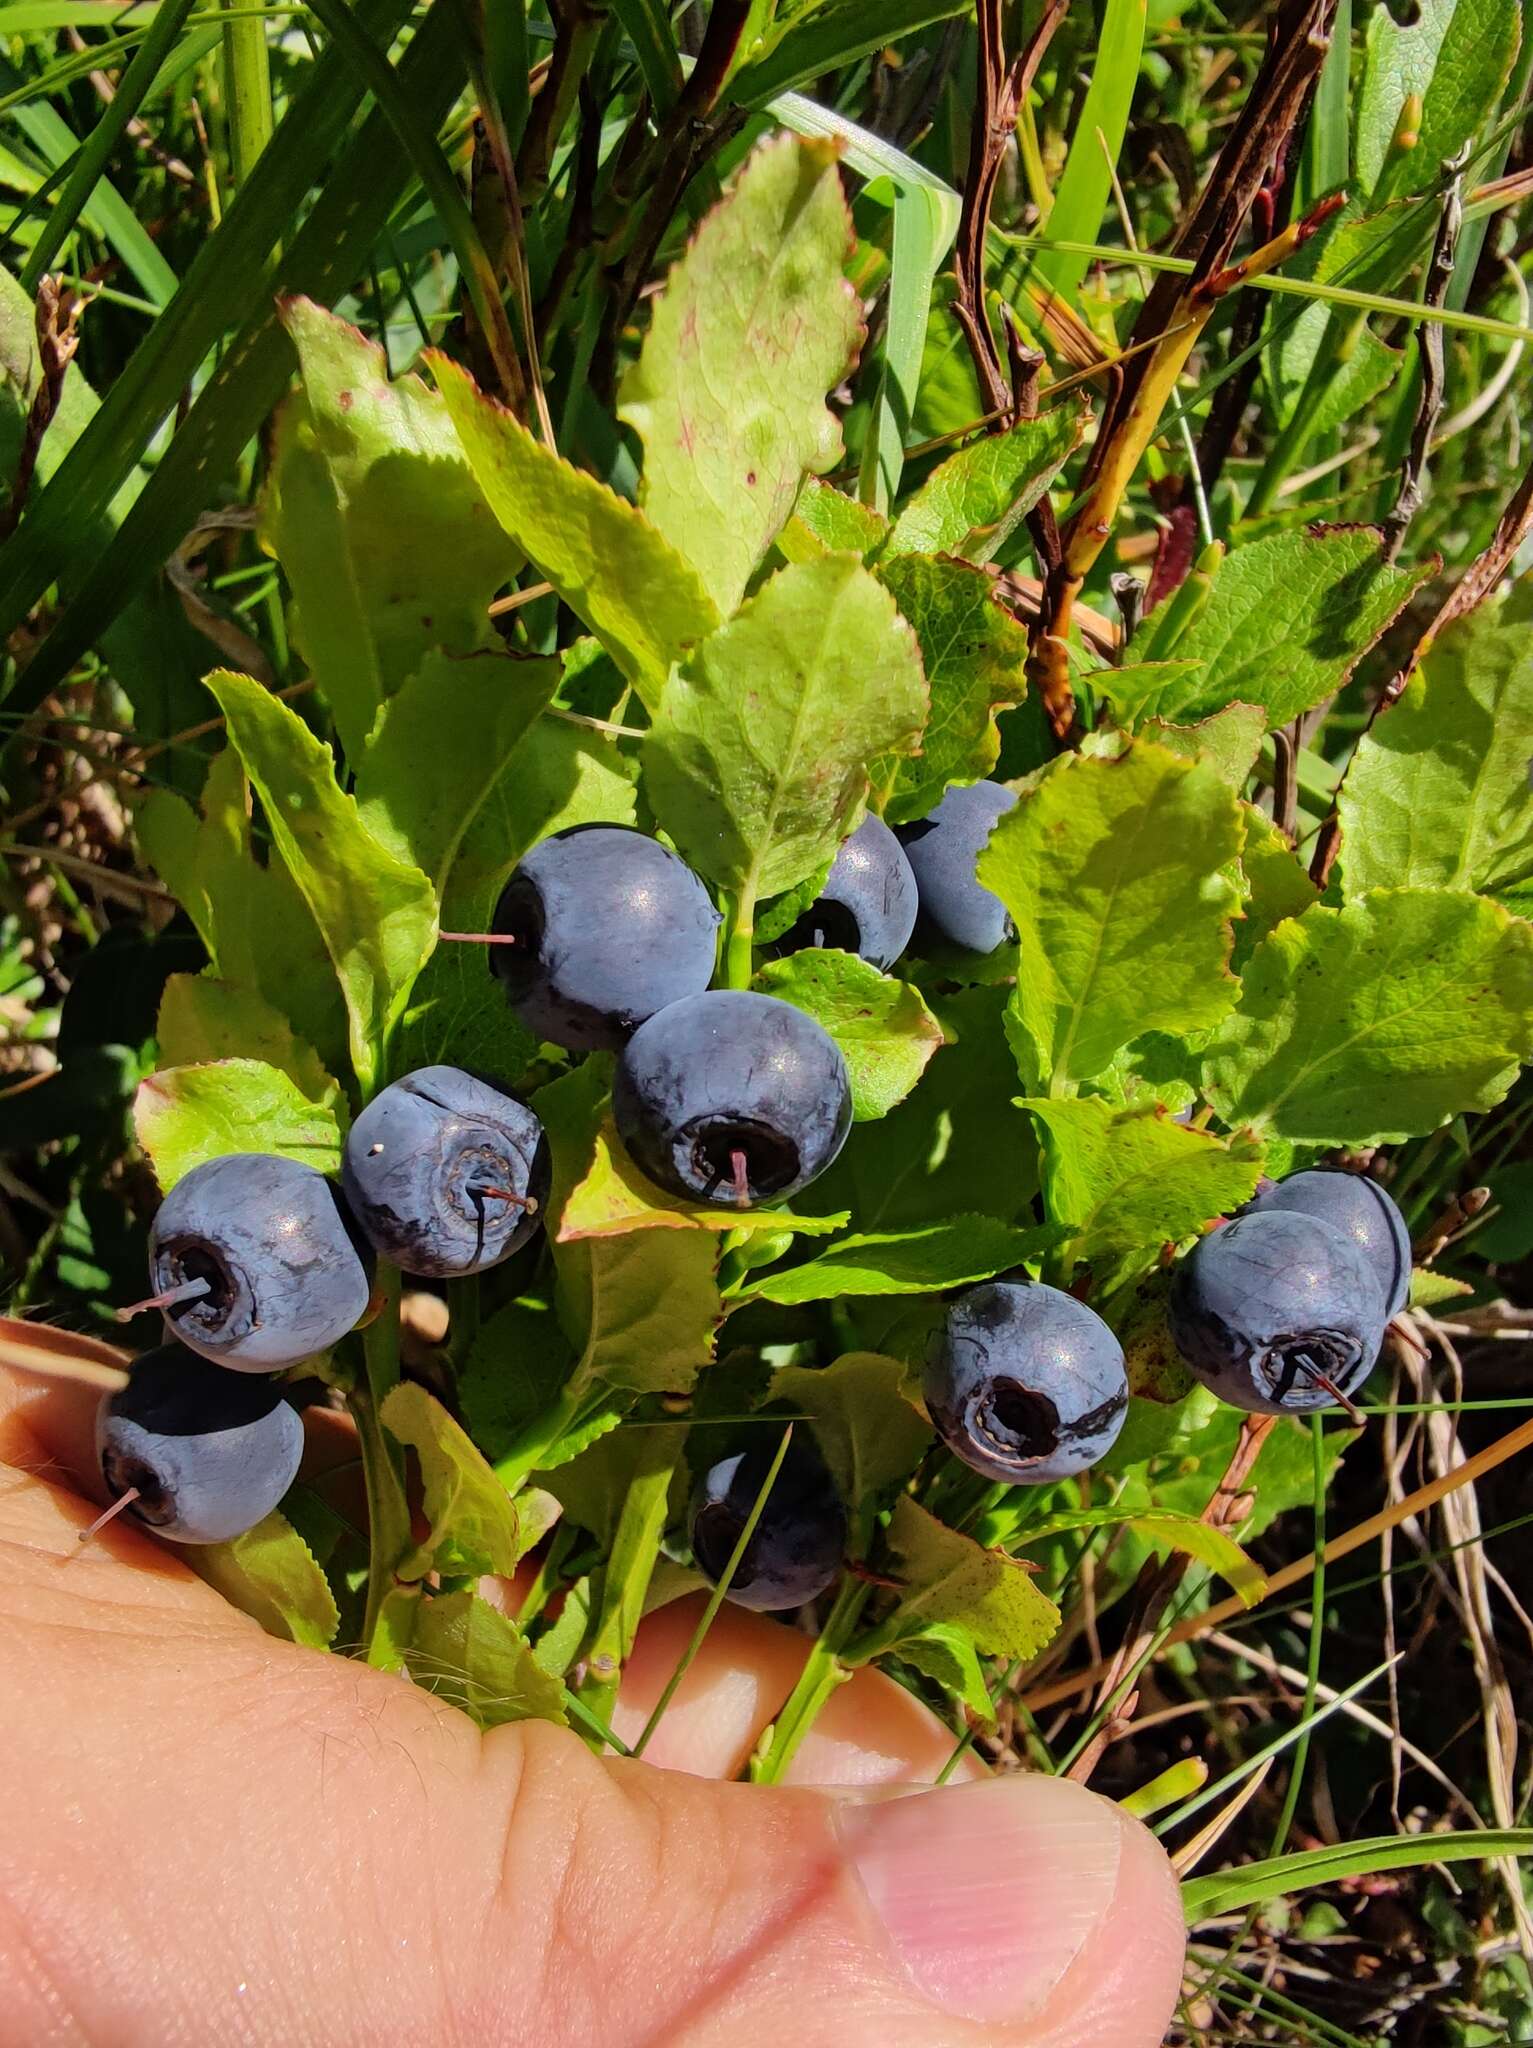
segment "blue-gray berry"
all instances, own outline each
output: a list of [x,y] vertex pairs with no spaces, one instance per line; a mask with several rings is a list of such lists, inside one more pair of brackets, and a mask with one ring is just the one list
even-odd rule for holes
[[951,1303],[933,1345],[924,1376],[925,1400],[935,1428],[954,1455],[977,1472],[1002,1483],[1052,1483],[1088,1469],[1111,1449],[1126,1416],[1128,1389],[1123,1352],[1113,1332],[1095,1312],[1071,1296],[1044,1284],[997,1280],[969,1289]]

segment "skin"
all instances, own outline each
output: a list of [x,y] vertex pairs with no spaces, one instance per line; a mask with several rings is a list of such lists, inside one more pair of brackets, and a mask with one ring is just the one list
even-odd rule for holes
[[[806,1640],[761,1617],[725,1608],[642,1764],[598,1760],[572,1733],[532,1722],[481,1734],[456,1710],[394,1677],[269,1639],[191,1574],[181,1557],[117,1522],[83,1551],[92,1394],[0,1370],[0,1724],[6,1729],[7,1821],[0,1842],[0,2039],[42,2048],[60,2044],[416,2044],[764,2048],[788,2038],[812,2048],[959,2048],[991,2042],[1034,2048],[1155,2048],[1171,2013],[1184,1946],[1174,1882],[1153,1838],[1079,1788],[1015,1777],[887,1803],[897,1782],[931,1783],[949,1740],[891,1681],[867,1672],[838,1691],[800,1755],[798,1789],[725,1785],[791,1683]],[[887,1932],[913,1903],[865,1853],[871,1827],[919,1874],[927,1847],[940,1858],[960,1819],[1011,1828],[972,1839],[1011,1843],[952,1933],[987,1937],[957,1977],[922,1923],[918,1970]],[[686,1602],[660,1611],[642,1632],[618,1711],[619,1733],[633,1739],[696,1618]],[[1074,1889],[1081,1909],[1063,1931],[1051,1907],[1059,1864],[1100,1823],[1104,1847]],[[951,2003],[996,2008],[1001,2016],[953,2018]],[[993,1952],[1007,1963],[1000,1989],[984,1968]]]

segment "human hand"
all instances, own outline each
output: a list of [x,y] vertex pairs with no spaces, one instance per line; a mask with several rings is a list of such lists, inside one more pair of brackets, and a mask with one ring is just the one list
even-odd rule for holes
[[[1156,2048],[1172,2011],[1184,1948],[1177,1888],[1159,1845],[1115,1806],[1065,1781],[1019,1773],[893,1798],[891,1785],[929,1783],[949,1749],[946,1733],[889,1679],[863,1671],[833,1696],[781,1790],[728,1783],[796,1676],[808,1640],[726,1604],[641,1763],[599,1759],[571,1732],[533,1721],[481,1734],[465,1716],[401,1679],[271,1639],[196,1578],[174,1554],[119,1520],[82,1551],[76,1537],[95,1512],[73,1483],[91,1471],[91,1400],[82,1390],[0,1372],[0,1716],[10,1784],[0,1846],[0,2045],[391,2044],[558,2048],[767,2048],[939,2048]],[[647,1622],[626,1677],[615,1730],[635,1737],[691,1632],[696,1608],[681,1602]]]

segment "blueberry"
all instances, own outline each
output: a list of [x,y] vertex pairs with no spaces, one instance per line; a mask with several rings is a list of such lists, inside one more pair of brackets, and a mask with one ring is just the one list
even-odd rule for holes
[[1409,1232],[1400,1210],[1384,1188],[1361,1174],[1316,1168],[1294,1174],[1279,1183],[1263,1188],[1247,1206],[1246,1213],[1278,1209],[1304,1213],[1330,1224],[1360,1247],[1373,1269],[1386,1302],[1387,1314],[1393,1317],[1407,1304],[1413,1262]]
[[361,1319],[370,1299],[369,1274],[338,1193],[325,1176],[302,1164],[276,1155],[232,1154],[198,1165],[177,1182],[160,1206],[150,1233],[150,1274],[156,1297],[180,1294],[180,1300],[164,1303],[168,1332],[206,1357],[243,1371],[268,1372],[288,1367],[332,1345]]
[[617,1129],[633,1159],[649,1177],[674,1195],[744,1208],[790,1194],[813,1179],[834,1161],[846,1138],[853,1117],[847,1070],[837,1045],[812,1017],[783,1001],[755,993],[727,990],[692,995],[639,1027],[618,1060],[612,1100]]
[[634,828],[594,823],[568,828],[534,846],[510,876],[495,907],[492,932],[513,943],[490,946],[490,965],[518,1016],[539,1037],[573,1050],[618,1049],[637,1026],[668,1005],[707,988],[714,971],[719,918],[700,880],[676,855]]
[[381,1091],[353,1123],[343,1155],[342,1188],[355,1218],[375,1250],[409,1274],[447,1278],[482,1271],[505,1260],[538,1230],[552,1171],[541,1121],[527,1106],[475,1076],[446,1065],[414,1071]]
[[[832,1584],[842,1567],[847,1539],[846,1513],[818,1453],[794,1437],[728,1590],[729,1599],[760,1612],[799,1607]],[[694,1490],[689,1513],[690,1536],[697,1567],[715,1584],[720,1579],[765,1482],[778,1445],[769,1438],[758,1448],[725,1458],[710,1469]]]
[[887,970],[904,952],[914,929],[918,906],[916,879],[898,838],[881,819],[870,813],[839,849],[821,894],[775,946],[781,955],[812,947],[825,947],[856,954],[880,970]]
[[933,1345],[924,1376],[925,1401],[935,1427],[953,1454],[975,1471],[1001,1483],[1052,1483],[1087,1469],[1111,1448],[1125,1420],[1128,1392],[1123,1352],[1114,1334],[1096,1313],[1069,1295],[1043,1284],[998,1280],[968,1290],[952,1302]]
[[177,1344],[167,1344],[142,1356],[132,1369],[126,1387],[102,1399],[96,1421],[97,1456],[105,1483],[116,1499],[137,1488],[137,1497],[125,1511],[159,1535],[182,1543],[207,1544],[230,1540],[254,1526],[275,1508],[296,1477],[303,1446],[303,1428],[298,1414],[272,1382],[214,1367]]
[[975,867],[997,821],[1017,803],[1017,793],[998,783],[982,781],[972,785],[951,787],[927,818],[901,828],[899,834],[918,886],[921,930],[928,940],[933,937],[977,953],[990,953],[1015,933],[1002,901],[978,882]]
[[1316,1217],[1292,1210],[1264,1208],[1244,1214],[1207,1235],[1178,1265],[1169,1296],[1170,1328],[1181,1355],[1224,1401],[1252,1413],[1313,1411],[1352,1396],[1368,1375],[1381,1344],[1386,1317],[1383,1297],[1367,1255],[1357,1242]]

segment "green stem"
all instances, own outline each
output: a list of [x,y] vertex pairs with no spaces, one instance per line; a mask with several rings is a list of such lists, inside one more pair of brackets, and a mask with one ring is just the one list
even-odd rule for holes
[[624,1664],[631,1653],[667,1519],[669,1496],[684,1432],[674,1428],[651,1432],[644,1451],[649,1462],[636,1469],[627,1487],[608,1557],[596,1581],[595,1620],[587,1648],[587,1676],[579,1688],[580,1700],[605,1723],[610,1723]]
[[630,1753],[635,1758],[641,1757],[688,1669],[698,1653],[729,1590],[783,1463],[792,1438],[793,1428],[791,1422],[783,1433],[780,1443],[724,1569],[705,1607],[688,1645],[669,1678]]
[[1296,1744],[1284,1802],[1274,1833],[1270,1854],[1276,1858],[1286,1849],[1306,1771],[1312,1723],[1316,1705],[1323,1640],[1326,1585],[1326,1478],[1324,1460],[1324,1427],[1320,1414],[1311,1417],[1311,1435],[1313,1470],[1314,1562],[1310,1589],[1311,1613],[1302,1732]]
[[766,1751],[750,1760],[751,1782],[777,1784],[831,1694],[853,1674],[850,1666],[841,1662],[840,1653],[851,1639],[872,1590],[865,1582],[846,1576],[798,1680],[772,1726]]
[[387,1433],[380,1419],[381,1406],[399,1379],[399,1308],[401,1281],[398,1271],[386,1265],[379,1270],[384,1303],[362,1337],[366,1384],[353,1389],[349,1399],[360,1442],[369,1520],[369,1574],[363,1641],[369,1655],[373,1647],[383,1602],[395,1588],[397,1567],[411,1547],[410,1517],[405,1489],[403,1451]]
[[246,0],[223,0],[224,13],[228,16],[223,32],[224,75],[228,102],[231,155],[235,189],[242,188],[274,131],[266,22],[263,11]]
[[755,890],[753,883],[747,883],[735,901],[734,914],[725,950],[724,967],[725,985],[731,989],[748,989],[753,977],[753,957]]

